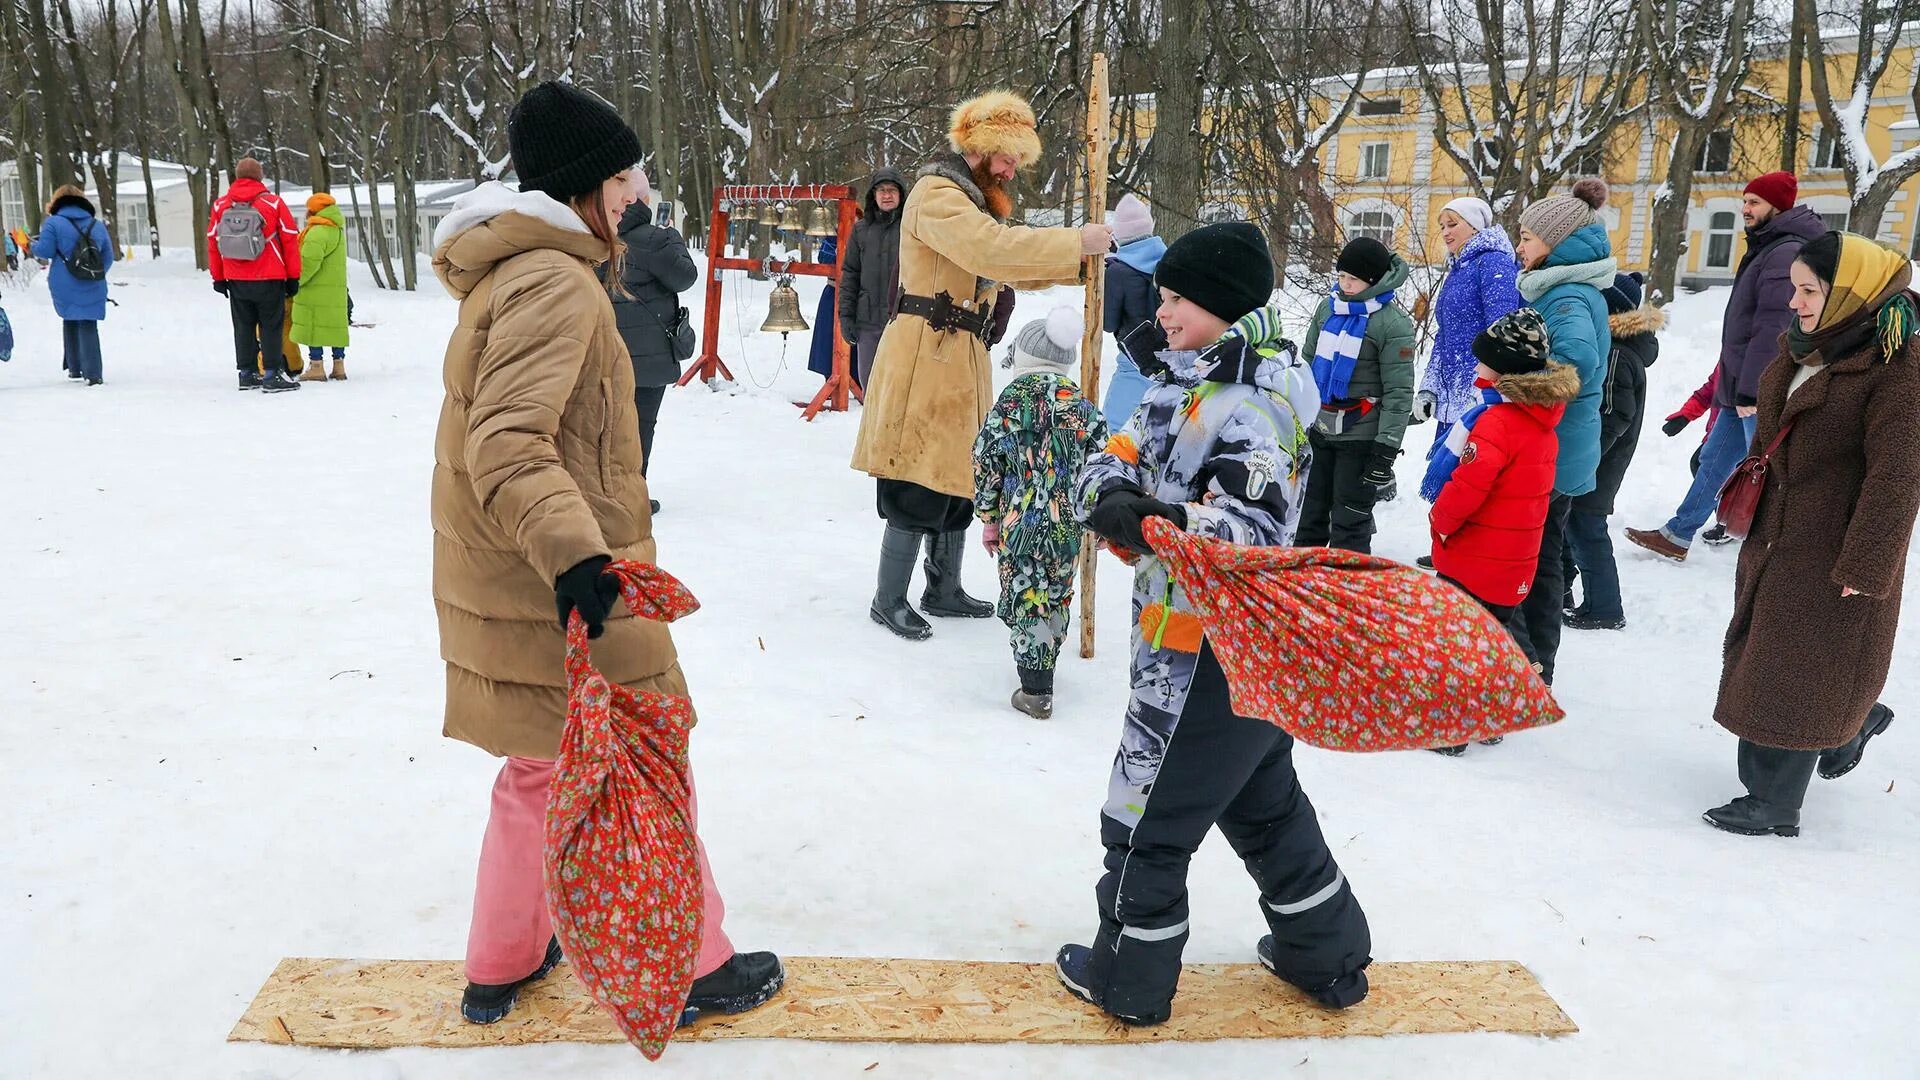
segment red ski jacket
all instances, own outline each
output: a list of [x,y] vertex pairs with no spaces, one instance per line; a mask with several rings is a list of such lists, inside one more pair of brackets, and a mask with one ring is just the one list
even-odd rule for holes
[[1668,416],[1667,419],[1684,419],[1690,422],[1706,414],[1712,409],[1714,396],[1720,371],[1717,365],[1709,379],[1686,400],[1678,410]]
[[1491,407],[1475,422],[1460,455],[1460,462],[1443,486],[1429,513],[1435,571],[1458,582],[1482,602],[1512,607],[1524,600],[1534,578],[1556,472],[1558,448],[1556,427],[1567,405],[1579,392],[1579,372],[1569,365],[1551,362],[1543,372],[1503,376],[1493,384],[1507,400]]
[[[274,281],[299,278],[301,273],[299,231],[286,203],[257,180],[242,178],[235,181],[227,193],[216,201],[211,211],[207,242],[210,272],[214,281]],[[224,215],[237,202],[250,202],[266,221],[268,230],[267,243],[259,258],[245,262],[222,259],[216,240],[218,225]]]

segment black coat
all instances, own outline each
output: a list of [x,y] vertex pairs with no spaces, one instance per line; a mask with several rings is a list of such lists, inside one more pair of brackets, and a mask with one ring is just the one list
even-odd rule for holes
[[622,279],[629,297],[613,296],[616,327],[631,357],[637,387],[657,387],[672,384],[681,376],[681,364],[668,337],[679,307],[679,294],[699,281],[699,272],[682,237],[673,229],[653,226],[651,210],[638,201],[629,208],[620,224],[620,237],[627,246]]
[[[875,172],[866,194],[864,217],[855,224],[843,261],[838,290],[837,312],[844,338],[856,342],[861,328],[874,329],[886,326],[893,313],[894,295],[897,290],[900,218],[909,186],[899,170],[883,168]],[[874,191],[883,183],[893,184],[901,194],[901,205],[889,213],[879,210]]]
[[[1143,323],[1154,323],[1157,332],[1157,310],[1161,302],[1151,276],[1111,255],[1106,259],[1104,297],[1103,328],[1118,341],[1129,341],[1132,333]],[[1159,332],[1156,337],[1147,339],[1156,351],[1165,347],[1165,332]]]
[[1605,516],[1613,513],[1615,499],[1637,447],[1646,409],[1647,387],[1646,369],[1656,361],[1660,347],[1655,333],[1665,326],[1665,312],[1654,308],[1640,308],[1608,316],[1613,345],[1608,361],[1608,377],[1602,391],[1600,445],[1601,451],[1594,491],[1574,498],[1573,510]]

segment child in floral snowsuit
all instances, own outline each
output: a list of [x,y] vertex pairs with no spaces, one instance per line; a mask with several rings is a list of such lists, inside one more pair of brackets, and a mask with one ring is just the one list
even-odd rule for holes
[[1074,486],[1084,461],[1107,441],[1107,428],[1099,411],[1068,374],[1080,344],[1082,320],[1071,308],[1059,307],[1045,319],[1028,322],[1016,338],[1006,362],[1016,373],[990,412],[973,447],[976,514],[984,525],[984,543],[998,558],[1001,586],[996,615],[1008,625],[1021,686],[1011,700],[1015,708],[1041,720],[1051,716],[1054,666],[1069,623],[1075,572],[1083,535],[1072,506]]

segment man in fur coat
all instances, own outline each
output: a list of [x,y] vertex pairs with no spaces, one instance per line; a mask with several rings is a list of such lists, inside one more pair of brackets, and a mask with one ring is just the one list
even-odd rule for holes
[[961,560],[973,508],[972,444],[993,401],[987,346],[995,298],[1003,283],[1030,289],[1080,282],[1083,256],[1107,252],[1112,242],[1108,226],[1037,229],[1007,224],[1013,205],[1004,185],[1042,153],[1032,108],[1012,93],[994,92],[964,103],[951,114],[950,152],[921,167],[900,217],[898,308],[880,339],[851,467],[876,477],[878,514],[886,520],[878,584],[870,609],[873,620],[905,639],[924,640],[932,628],[906,600],[908,585],[924,536],[928,547],[921,607],[932,616],[986,618],[994,606],[971,598],[961,590]]

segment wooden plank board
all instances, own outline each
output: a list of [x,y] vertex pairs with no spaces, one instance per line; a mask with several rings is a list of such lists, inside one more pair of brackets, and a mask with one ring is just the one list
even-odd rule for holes
[[[1484,1031],[1555,1035],[1579,1030],[1524,966],[1506,961],[1375,963],[1369,970],[1372,991],[1364,1004],[1342,1012],[1323,1011],[1257,965],[1187,965],[1170,1023],[1146,1029],[1120,1025],[1063,991],[1050,964],[891,959],[789,958],[787,986],[768,1006],[740,1016],[709,1019],[680,1032],[675,1041],[747,1038],[872,1042],[1005,1043],[1113,1043],[1193,1040],[1366,1036]],[[228,1039],[333,1048],[467,1047],[555,1042],[617,1043],[624,1040],[564,964],[542,982],[525,990],[509,1018],[493,1026],[468,1025],[457,1012],[465,977],[460,962],[283,959]]]

